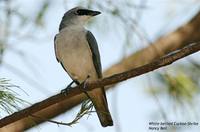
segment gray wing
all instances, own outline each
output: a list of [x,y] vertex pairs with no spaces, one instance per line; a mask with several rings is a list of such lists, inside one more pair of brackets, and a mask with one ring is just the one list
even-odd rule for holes
[[98,78],[102,78],[102,70],[100,56],[97,43],[95,38],[91,32],[89,31],[87,31],[86,37],[92,53],[92,57],[95,68],[98,76]]

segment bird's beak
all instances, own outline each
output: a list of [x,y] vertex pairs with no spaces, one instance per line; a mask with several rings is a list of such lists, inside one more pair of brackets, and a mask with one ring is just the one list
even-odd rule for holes
[[95,16],[101,14],[101,12],[97,11],[89,11],[88,14],[92,16]]

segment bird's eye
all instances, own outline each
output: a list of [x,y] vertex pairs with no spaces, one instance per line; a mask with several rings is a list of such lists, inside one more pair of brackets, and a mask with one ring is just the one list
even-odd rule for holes
[[88,15],[88,10],[82,9],[80,9],[76,11],[76,14],[79,15]]

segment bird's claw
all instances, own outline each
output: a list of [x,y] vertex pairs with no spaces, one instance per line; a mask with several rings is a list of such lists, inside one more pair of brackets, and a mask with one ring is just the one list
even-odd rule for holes
[[81,91],[86,92],[88,91],[86,90],[87,84],[87,80],[88,80],[90,76],[88,74],[87,78],[79,85],[83,85],[83,87],[81,87]]
[[61,93],[67,95],[72,87],[71,87],[73,83],[77,82],[73,80],[66,88],[61,90]]
[[61,90],[61,94],[64,94],[66,96],[69,92],[70,89],[68,87],[66,88]]
[[90,76],[88,75],[86,79],[82,82],[83,86],[84,87],[80,88],[81,91],[86,94],[86,96],[90,99],[89,93],[88,95],[86,88],[87,86],[87,80],[88,80]]

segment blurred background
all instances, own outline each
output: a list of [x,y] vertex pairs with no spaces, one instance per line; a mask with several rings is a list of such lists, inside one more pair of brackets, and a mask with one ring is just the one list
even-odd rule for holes
[[[2,118],[20,109],[26,108],[32,104],[43,100],[57,93],[72,81],[56,60],[54,52],[54,37],[58,32],[58,28],[63,15],[68,10],[76,6],[83,6],[92,9],[101,11],[102,14],[92,19],[86,27],[93,33],[97,40],[101,56],[102,65],[105,77],[107,76],[134,68],[150,62],[155,59],[174,50],[194,42],[199,42],[200,38],[200,0],[194,0],[105,0],[103,1],[92,0],[0,0],[0,109],[1,107],[0,116]],[[129,80],[116,85],[107,91],[107,95],[109,106],[114,122],[114,127],[102,128],[95,113],[93,115],[83,117],[79,122],[71,127],[58,125],[47,122],[32,127],[26,128],[28,132],[61,132],[69,131],[96,132],[118,132],[137,131],[144,132],[149,131],[149,122],[163,122],[167,121],[186,122],[199,122],[199,103],[200,99],[199,95],[200,77],[200,54],[196,53],[177,62],[171,65],[152,72]],[[73,120],[81,106],[77,106],[59,115],[52,119],[60,122],[69,122]],[[165,131],[174,132],[196,132],[200,130],[199,126],[181,127],[170,127]]]

